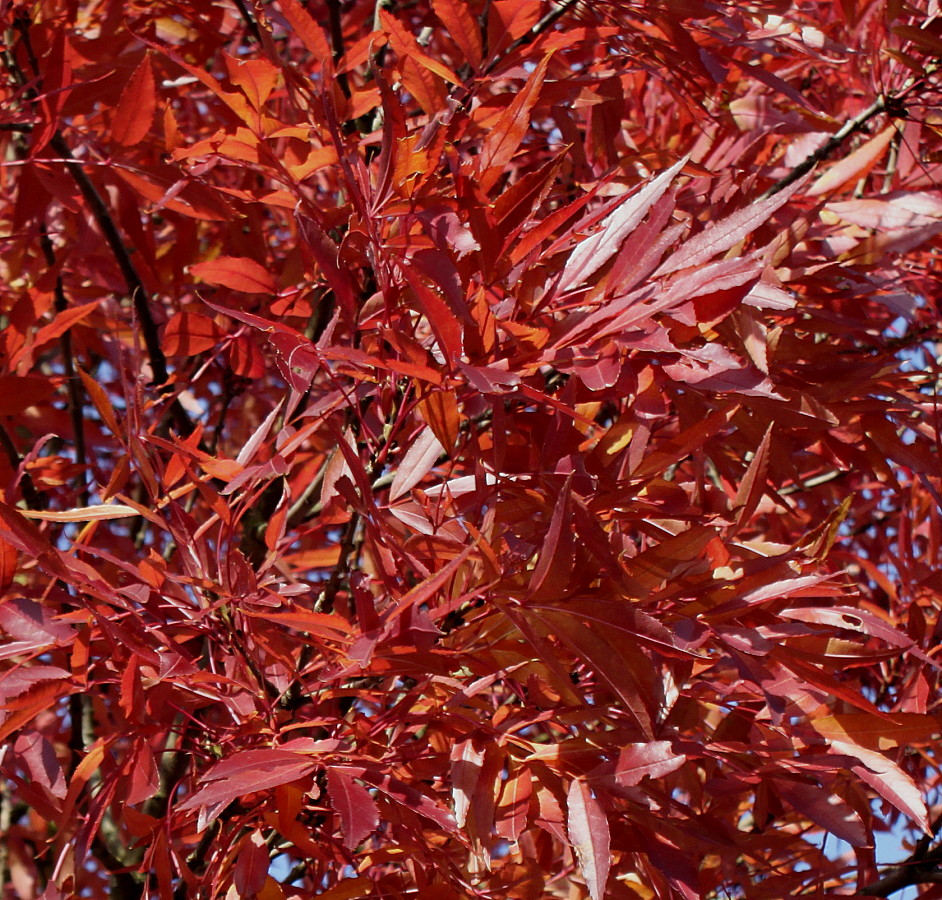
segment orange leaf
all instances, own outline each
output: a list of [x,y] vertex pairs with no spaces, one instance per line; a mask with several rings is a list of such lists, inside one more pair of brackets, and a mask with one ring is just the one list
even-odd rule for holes
[[530,126],[530,113],[538,101],[551,55],[547,55],[535,69],[524,87],[516,96],[491,129],[484,143],[479,160],[480,185],[483,191],[487,191],[501,178]]
[[393,16],[382,8],[380,13],[384,29],[388,36],[390,44],[401,60],[411,59],[427,69],[453,84],[460,84],[460,80],[447,66],[427,55],[422,49],[415,37]]
[[849,713],[811,719],[810,724],[822,737],[858,745],[870,750],[885,750],[905,744],[917,744],[936,740],[942,728],[934,716],[911,713],[892,713],[892,722],[864,713]]
[[532,780],[529,768],[522,766],[504,781],[497,812],[495,830],[499,836],[509,841],[516,841],[526,825],[529,814],[530,802],[532,791]]
[[105,425],[114,435],[122,434],[111,402],[105,390],[96,380],[92,378],[83,370],[79,367],[78,371],[85,389]]
[[223,53],[230,80],[242,90],[255,110],[259,111],[267,100],[277,83],[280,73],[278,69],[265,59],[250,59],[240,60]]
[[470,64],[476,68],[481,64],[483,53],[479,26],[469,11],[467,3],[462,0],[433,0],[432,4],[435,14],[445,26],[453,40]]
[[868,173],[882,157],[897,131],[896,124],[891,124],[887,128],[826,170],[807,191],[810,197],[837,191],[849,182],[855,182]]
[[300,40],[306,49],[324,66],[332,69],[332,51],[323,31],[317,23],[298,0],[279,0],[279,6],[281,13],[291,26],[291,33]]
[[243,293],[276,293],[275,277],[256,261],[245,257],[229,257],[223,256],[212,260],[190,266],[190,272],[208,283],[223,286]]
[[222,331],[211,318],[200,314],[182,311],[174,314],[165,327],[163,345],[164,352],[169,356],[179,355],[192,356],[209,350],[216,346],[222,335]]

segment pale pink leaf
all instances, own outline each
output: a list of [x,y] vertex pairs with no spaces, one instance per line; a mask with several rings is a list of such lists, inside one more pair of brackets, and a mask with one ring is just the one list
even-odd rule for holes
[[393,501],[407,492],[420,481],[431,469],[444,450],[430,427],[420,433],[407,450],[395,474],[391,485],[389,499]]
[[140,515],[138,511],[132,507],[120,504],[101,504],[92,506],[76,508],[64,511],[20,510],[21,514],[29,518],[41,519],[45,521],[66,522],[89,522],[131,517]]
[[700,232],[688,240],[659,267],[654,276],[665,275],[685,268],[701,265],[717,255],[730,249],[763,224],[798,191],[807,183],[806,177],[770,197],[750,204],[722,220],[710,223]]
[[268,434],[281,409],[282,403],[280,400],[247,440],[237,456],[236,461],[240,466],[245,466],[252,462],[256,453]]
[[451,775],[455,820],[458,827],[464,828],[471,803],[471,799],[477,786],[485,755],[484,749],[476,749],[471,739],[456,744],[451,751]]
[[624,241],[641,222],[648,211],[668,189],[674,178],[687,162],[686,157],[655,178],[614,210],[604,222],[601,228],[578,245],[573,251],[563,271],[559,286],[559,291],[567,291],[582,284],[611,258],[619,249]]
[[652,741],[652,742],[632,744],[623,747],[619,754],[615,772],[615,780],[620,786],[629,787],[637,785],[644,777],[660,778],[674,771],[683,765],[687,759],[684,755],[675,753],[670,741]]
[[826,208],[837,215],[845,222],[885,232],[926,226],[937,222],[942,216],[942,198],[926,192],[889,194],[879,198],[838,201],[828,203]]
[[853,767],[852,771],[873,788],[887,801],[918,824],[926,833],[930,833],[927,810],[923,797],[912,778],[900,769],[896,763],[882,754],[848,741],[830,740],[830,748],[833,753],[854,757],[862,762],[863,766]]

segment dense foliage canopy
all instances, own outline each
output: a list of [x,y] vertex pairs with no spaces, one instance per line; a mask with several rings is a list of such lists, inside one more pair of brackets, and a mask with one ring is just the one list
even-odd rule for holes
[[[936,0],[744,0],[307,0],[3,0],[0,102],[0,741],[0,896],[8,898],[525,898],[762,898],[888,895],[910,883],[942,898],[938,830],[942,568],[937,249],[942,246],[942,20]],[[908,864],[882,868],[888,835]]]

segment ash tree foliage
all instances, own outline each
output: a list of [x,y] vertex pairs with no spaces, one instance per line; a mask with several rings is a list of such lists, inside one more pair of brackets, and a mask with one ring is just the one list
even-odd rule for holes
[[938,741],[942,580],[938,282],[942,205],[942,14],[935,0],[636,0],[206,0],[3,0],[0,64],[0,631],[0,896],[7,898],[317,898],[585,898],[618,900],[888,896],[910,885],[942,898]]

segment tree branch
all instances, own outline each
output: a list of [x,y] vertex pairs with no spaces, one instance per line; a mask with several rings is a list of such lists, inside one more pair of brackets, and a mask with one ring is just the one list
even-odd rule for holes
[[[68,407],[74,435],[76,463],[82,467],[80,497],[83,506],[88,506],[89,496],[87,476],[87,457],[84,424],[84,392],[74,365],[71,330],[67,329],[59,339],[68,392]],[[40,244],[46,262],[51,270],[56,264],[55,251],[44,222],[40,228]],[[60,271],[56,276],[54,289],[55,307],[60,314],[69,308]]]
[[263,44],[263,40],[259,25],[246,6],[244,0],[234,0],[235,3],[251,35],[260,46]]
[[558,5],[545,15],[525,33],[513,41],[506,49],[495,55],[493,59],[482,69],[482,75],[489,75],[502,62],[519,49],[528,45],[534,41],[557,21],[571,8],[577,4],[580,0],[563,0]]
[[[164,392],[168,392],[169,375],[156,324],[150,310],[149,295],[124,243],[123,239],[111,214],[97,189],[85,171],[81,162],[76,160],[64,136],[57,129],[49,142],[65,163],[119,266],[135,309],[154,378],[154,384]],[[180,433],[187,435],[192,433],[194,426],[178,398],[174,397],[171,402],[170,412],[175,426]],[[17,24],[25,50],[35,77],[40,78],[39,64],[29,40],[29,21],[18,17]],[[12,73],[22,87],[27,81],[12,56],[7,60]]]
[[932,63],[926,67],[925,73],[921,77],[910,79],[900,91],[882,94],[866,109],[848,121],[819,148],[763,193],[758,200],[763,200],[780,192],[813,170],[817,164],[831,156],[847,139],[863,130],[872,119],[884,112],[892,113],[913,93],[924,87],[940,67],[940,63]]
[[886,897],[912,886],[942,882],[942,845],[931,847],[942,826],[942,812],[936,816],[931,825],[931,835],[925,835],[919,841],[908,859],[890,868],[885,875],[875,882],[859,889],[858,893],[865,896]]

